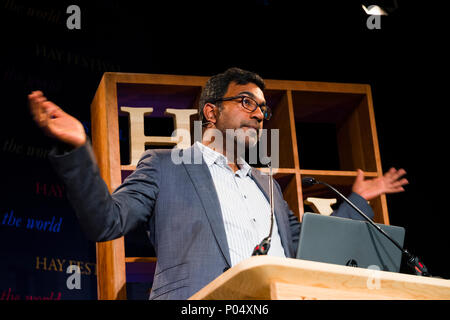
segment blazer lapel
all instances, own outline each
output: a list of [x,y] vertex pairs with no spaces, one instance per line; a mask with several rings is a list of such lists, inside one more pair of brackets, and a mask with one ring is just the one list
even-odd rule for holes
[[[291,242],[289,241],[290,237],[287,233],[287,231],[290,231],[289,224],[287,220],[287,216],[283,214],[279,201],[284,201],[284,199],[276,196],[277,194],[275,184],[274,186],[274,213],[276,220],[283,248],[285,249],[285,252],[288,257],[292,255],[290,248],[291,248]],[[270,203],[269,192],[269,183],[268,179],[264,178],[260,172],[256,169],[252,168],[252,179],[254,180],[265,196],[268,202]]]
[[225,230],[220,204],[209,169],[205,161],[199,161],[199,158],[195,159],[194,157],[202,157],[201,153],[192,146],[184,150],[183,153],[190,156],[191,161],[183,161],[183,164],[198,194],[202,204],[215,238],[222,253],[229,267],[231,267],[231,260]]

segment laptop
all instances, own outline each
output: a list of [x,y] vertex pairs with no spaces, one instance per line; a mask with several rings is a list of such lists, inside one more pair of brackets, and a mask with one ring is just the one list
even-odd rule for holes
[[[375,269],[384,271],[399,272],[402,258],[402,253],[393,243],[366,221],[360,221],[337,217],[328,216],[312,213],[305,213],[303,216],[297,254],[296,258],[300,259],[355,267]],[[405,232],[404,227],[376,224],[403,247]]]

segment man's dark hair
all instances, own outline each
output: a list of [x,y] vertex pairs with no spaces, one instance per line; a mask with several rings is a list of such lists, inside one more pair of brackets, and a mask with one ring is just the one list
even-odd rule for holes
[[[240,85],[244,85],[249,83],[253,83],[257,85],[262,91],[265,89],[265,84],[263,79],[256,73],[240,69],[240,68],[233,67],[228,69],[224,72],[213,76],[206,82],[205,86],[202,91],[199,101],[199,118],[202,122],[203,125],[206,121],[203,112],[203,108],[206,103],[215,103],[219,99],[223,98],[228,89],[230,83],[234,82]],[[219,111],[222,105],[218,103]]]

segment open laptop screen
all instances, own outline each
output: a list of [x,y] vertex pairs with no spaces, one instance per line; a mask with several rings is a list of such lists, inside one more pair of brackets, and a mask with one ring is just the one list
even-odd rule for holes
[[[303,216],[300,236],[297,254],[298,259],[310,260],[314,261],[365,268],[378,266],[379,270],[395,272],[399,272],[401,263],[402,253],[399,249],[377,230],[367,222],[310,213],[305,213]],[[404,241],[405,233],[405,229],[401,227],[377,224],[385,232],[402,246]]]

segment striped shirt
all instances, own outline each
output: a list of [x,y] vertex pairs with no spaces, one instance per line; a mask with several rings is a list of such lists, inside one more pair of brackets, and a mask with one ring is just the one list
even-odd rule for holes
[[[270,231],[271,216],[270,205],[263,193],[251,177],[251,168],[245,161],[239,166],[239,170],[235,172],[228,166],[226,157],[222,154],[215,151],[197,141],[194,146],[202,152],[203,159],[207,165],[210,171],[220,203],[230,255],[232,266],[251,256],[254,248],[260,243],[262,239],[268,236]],[[271,244],[268,254],[274,256],[285,257],[285,254],[278,231],[276,220],[274,217],[274,223]]]

